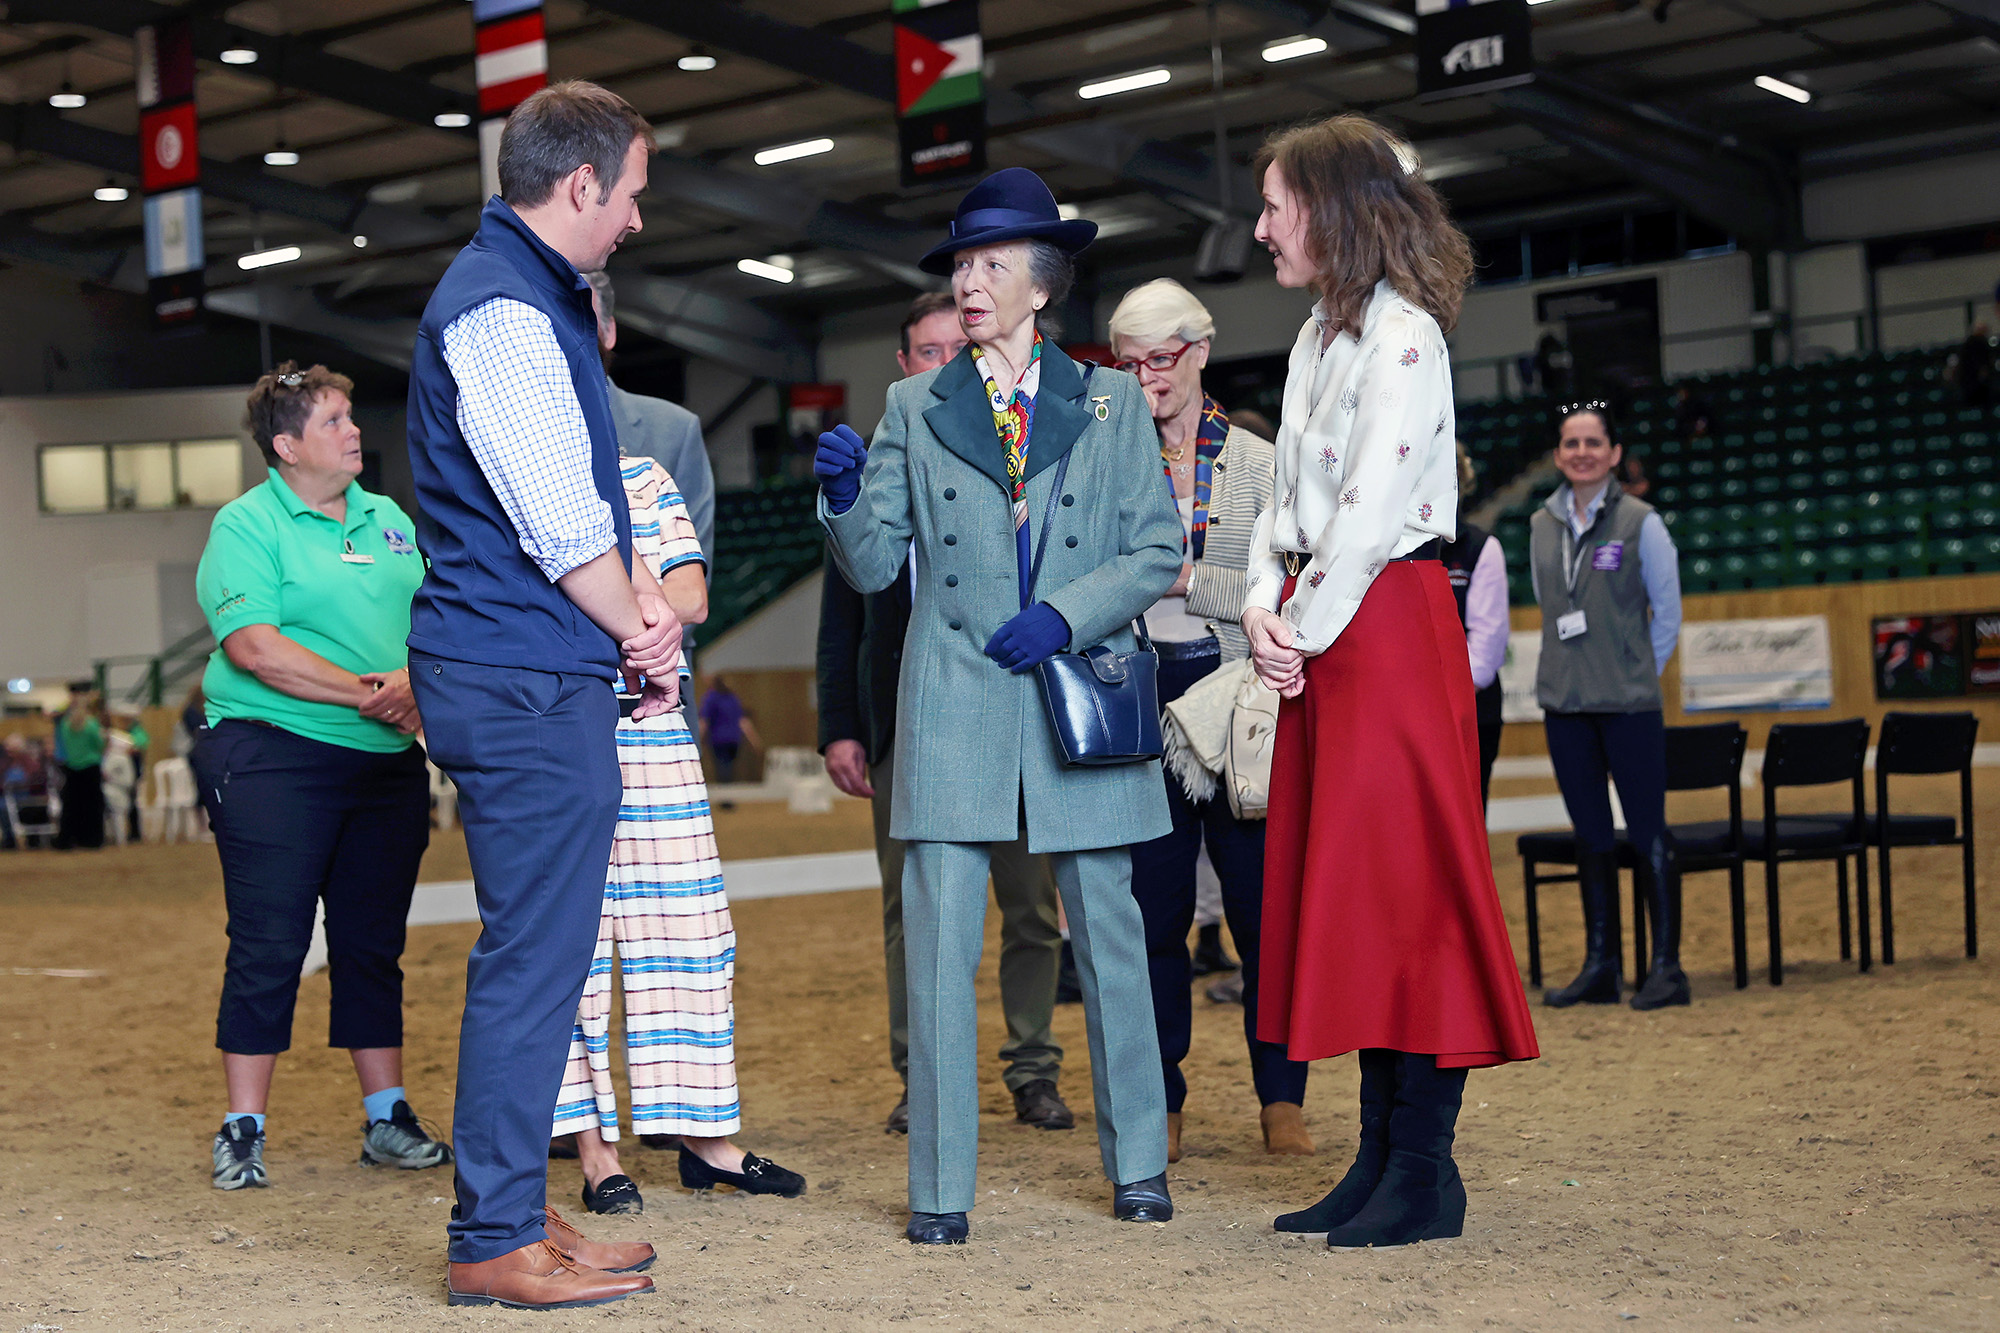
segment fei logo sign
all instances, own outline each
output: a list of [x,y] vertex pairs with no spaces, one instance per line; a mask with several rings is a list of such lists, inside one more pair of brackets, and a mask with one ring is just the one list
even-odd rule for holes
[[1529,81],[1534,76],[1528,0],[1417,0],[1417,49],[1420,99],[1432,99],[1485,92]]

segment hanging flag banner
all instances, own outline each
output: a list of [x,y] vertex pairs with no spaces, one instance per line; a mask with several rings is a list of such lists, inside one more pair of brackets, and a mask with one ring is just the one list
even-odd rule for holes
[[978,0],[892,0],[901,182],[908,187],[986,171],[986,131],[983,60]]
[[547,84],[547,51],[545,21],[541,0],[474,0],[475,38],[475,76],[482,119],[479,129],[483,192],[487,198],[499,192],[498,155],[500,139],[509,111]]
[[1529,0],[1416,0],[1418,91],[1421,99],[1436,99],[1490,91],[1532,81],[1533,69]]
[[176,19],[139,29],[135,35],[137,55],[136,91],[140,112],[141,182],[148,295],[155,331],[163,332],[196,327],[201,322],[205,264],[195,88],[195,62],[191,28],[187,20]]

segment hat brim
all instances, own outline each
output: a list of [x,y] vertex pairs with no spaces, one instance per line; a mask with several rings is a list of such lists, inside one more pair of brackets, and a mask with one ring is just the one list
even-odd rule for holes
[[923,256],[918,265],[922,271],[938,276],[949,276],[952,270],[952,258],[959,252],[1014,240],[1041,239],[1072,255],[1088,247],[1098,234],[1098,223],[1083,219],[1023,223],[987,229],[967,236],[952,236],[934,247]]

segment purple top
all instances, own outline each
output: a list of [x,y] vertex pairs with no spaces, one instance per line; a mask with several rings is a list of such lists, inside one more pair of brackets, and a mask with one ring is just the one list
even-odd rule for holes
[[740,699],[732,693],[711,689],[703,696],[699,710],[699,718],[706,730],[709,743],[727,745],[740,744],[742,737],[742,721],[744,709]]
[[1465,625],[1474,689],[1483,689],[1493,683],[1506,656],[1510,627],[1504,552],[1497,538],[1489,536],[1478,557],[1467,588]]

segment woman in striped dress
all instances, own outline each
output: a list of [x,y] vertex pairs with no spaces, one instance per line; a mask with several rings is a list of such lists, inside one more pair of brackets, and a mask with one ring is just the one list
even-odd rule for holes
[[[796,1196],[806,1187],[803,1177],[739,1149],[729,1138],[741,1128],[734,1064],[732,986],[735,942],[697,745],[681,711],[635,720],[627,707],[616,736],[625,791],[611,857],[598,939],[555,1112],[552,1136],[574,1135],[585,1179],[583,1202],[592,1213],[642,1212],[641,1192],[618,1163],[619,1116],[610,1071],[610,1018],[614,944],[624,988],[626,1056],[634,1128],[651,1147],[678,1144],[680,1181],[694,1190],[725,1183],[747,1192]],[[634,559],[651,560],[666,597],[684,624],[699,624],[706,616],[706,565],[691,520],[671,477],[654,460],[624,457],[620,465],[631,513]]]

